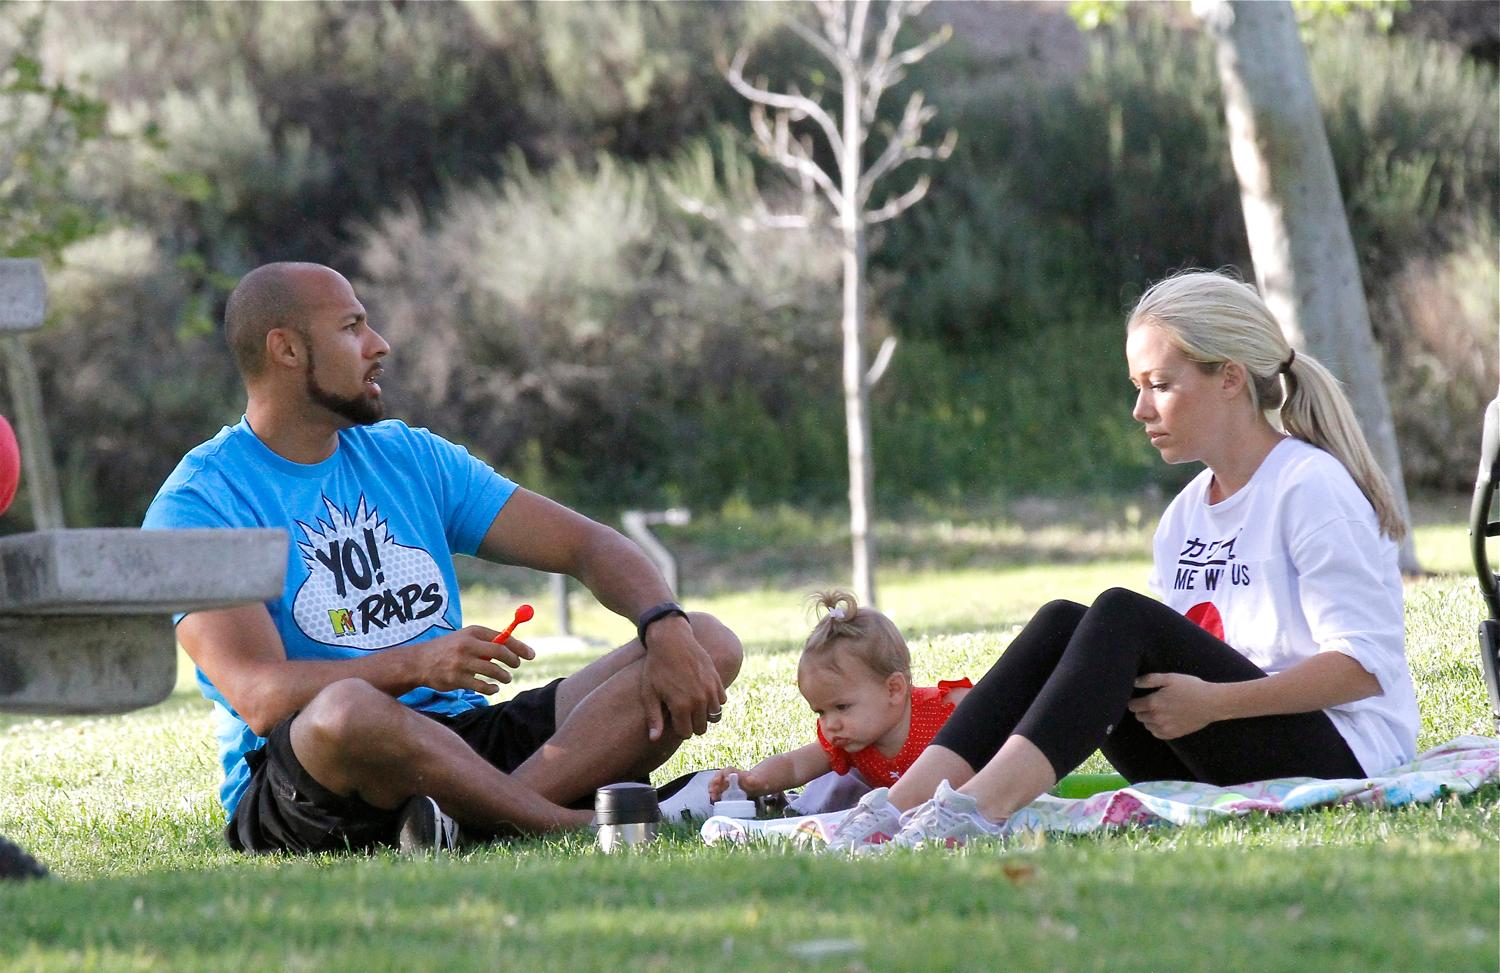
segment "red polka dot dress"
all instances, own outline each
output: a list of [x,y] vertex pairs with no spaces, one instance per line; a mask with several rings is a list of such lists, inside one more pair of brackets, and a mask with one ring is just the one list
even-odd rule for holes
[[895,756],[887,758],[872,745],[852,754],[831,744],[823,735],[820,725],[817,729],[818,742],[829,755],[832,771],[846,775],[852,766],[873,787],[888,786],[896,781],[915,761],[920,754],[930,743],[955,709],[955,705],[946,698],[952,690],[973,688],[970,679],[964,678],[959,680],[940,681],[937,687],[913,688],[911,722],[905,744]]

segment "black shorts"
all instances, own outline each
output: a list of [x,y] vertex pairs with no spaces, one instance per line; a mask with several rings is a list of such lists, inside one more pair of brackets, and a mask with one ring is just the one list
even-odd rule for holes
[[[314,779],[300,764],[289,741],[293,714],[274,726],[264,746],[246,755],[251,779],[225,829],[225,838],[234,850],[258,853],[283,852],[304,853],[369,849],[396,841],[399,811],[377,808],[357,796],[338,796]],[[552,736],[556,728],[556,696],[561,677],[540,688],[524,691],[510,700],[490,706],[481,706],[455,716],[424,715],[452,729],[473,749],[501,771],[511,773]]]

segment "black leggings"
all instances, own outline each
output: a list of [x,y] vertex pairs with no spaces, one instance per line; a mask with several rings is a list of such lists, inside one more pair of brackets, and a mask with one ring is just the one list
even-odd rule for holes
[[1211,682],[1237,682],[1266,677],[1265,673],[1236,650],[1167,606],[1133,591],[1117,588],[1105,592],[1088,608],[1069,601],[1052,601],[1038,612],[957,708],[934,740],[980,770],[1011,734],[1021,735],[1042,750],[1060,779],[1098,748],[1127,780],[1195,780],[1220,786],[1279,777],[1302,776],[1327,779],[1365,776],[1363,769],[1328,716],[1322,711],[1219,721],[1169,742],[1155,738],[1126,707],[1135,690],[1134,678],[1145,673],[1186,673]]

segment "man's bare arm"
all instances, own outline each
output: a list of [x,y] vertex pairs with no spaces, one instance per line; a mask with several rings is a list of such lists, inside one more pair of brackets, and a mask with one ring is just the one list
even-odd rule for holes
[[[487,559],[570,575],[584,584],[605,607],[632,621],[648,608],[675,597],[653,562],[638,547],[616,531],[537,494],[518,488],[492,523],[479,549]],[[707,730],[707,713],[718,710],[727,699],[723,684],[706,650],[699,644],[687,619],[673,615],[653,623],[648,633],[648,649],[642,692],[654,698],[648,709],[648,736],[658,740],[664,726],[660,711],[665,708],[675,733],[683,738]]]
[[586,586],[605,607],[631,620],[647,608],[674,597],[656,566],[637,546],[615,530],[536,493],[518,488],[492,523],[480,547],[480,554],[490,560],[570,575]]
[[480,674],[502,683],[511,680],[505,665],[515,669],[532,651],[517,640],[500,647],[488,641],[498,633],[482,626],[471,626],[425,642],[374,653],[352,660],[288,660],[279,635],[264,604],[191,612],[177,625],[177,636],[185,651],[256,734],[265,737],[279,721],[304,707],[317,693],[330,684],[346,678],[359,678],[396,697],[421,685],[439,690],[470,689],[487,695],[496,692],[496,685],[479,678]]

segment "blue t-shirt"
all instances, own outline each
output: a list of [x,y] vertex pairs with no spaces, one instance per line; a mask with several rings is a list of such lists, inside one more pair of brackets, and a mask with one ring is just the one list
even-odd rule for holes
[[[291,462],[266,447],[244,419],[188,453],[159,490],[145,517],[143,528],[282,528],[291,535],[283,596],[266,604],[289,659],[341,660],[436,637],[463,624],[452,554],[475,554],[493,520],[517,487],[458,445],[395,420],[342,430],[334,455],[314,465]],[[198,687],[214,705],[215,730],[226,776],[219,794],[232,815],[250,776],[244,756],[264,744],[199,669]],[[444,714],[460,713],[486,702],[478,693],[417,688],[399,699],[415,709]]]

